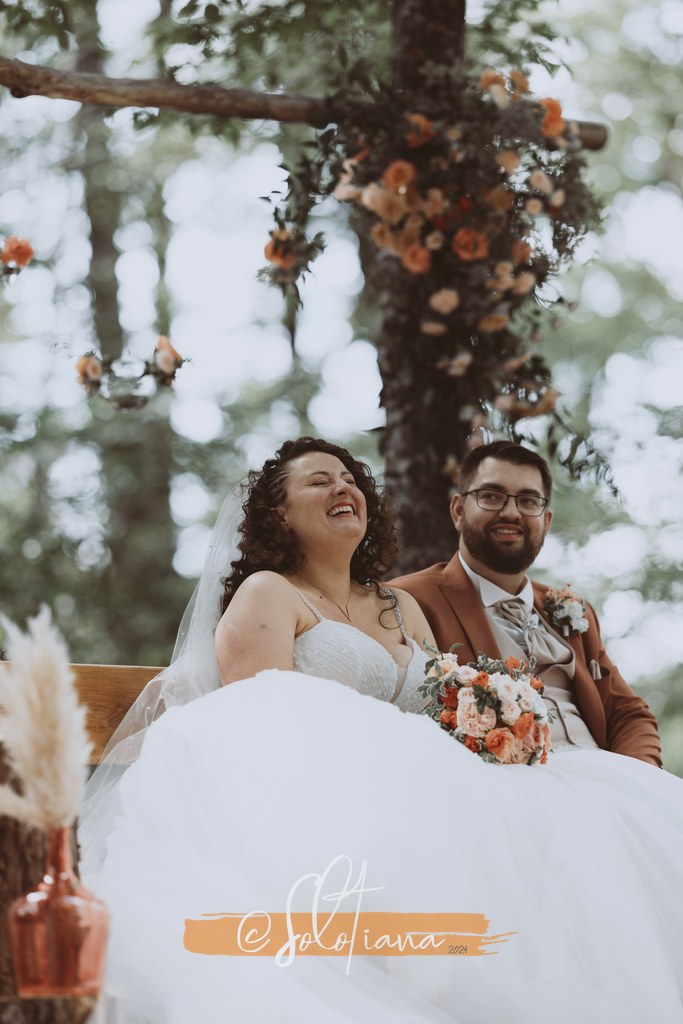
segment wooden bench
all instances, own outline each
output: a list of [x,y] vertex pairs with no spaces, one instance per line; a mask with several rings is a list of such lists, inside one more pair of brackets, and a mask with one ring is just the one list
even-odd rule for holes
[[93,746],[92,763],[97,764],[109,739],[120,722],[148,681],[163,669],[157,667],[74,664],[72,668],[76,678],[76,685],[80,701],[87,709],[87,727]]

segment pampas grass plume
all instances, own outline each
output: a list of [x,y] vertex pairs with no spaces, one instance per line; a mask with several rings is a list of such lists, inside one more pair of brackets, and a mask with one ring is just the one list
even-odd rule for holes
[[38,615],[28,621],[28,631],[23,633],[2,615],[0,620],[7,633],[7,650],[9,664],[0,664],[0,737],[4,745],[7,763],[19,780],[22,791],[20,796],[8,785],[0,786],[0,814],[10,815],[28,824],[45,829],[71,825],[77,816],[84,788],[86,768],[91,748],[87,733],[85,708],[79,705],[67,650],[61,635],[52,623],[50,609],[43,605]]

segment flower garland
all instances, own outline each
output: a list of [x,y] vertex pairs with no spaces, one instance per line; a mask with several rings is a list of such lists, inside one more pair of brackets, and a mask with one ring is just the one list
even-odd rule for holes
[[180,356],[166,336],[161,335],[158,339],[152,359],[145,361],[142,373],[123,376],[112,369],[112,359],[104,359],[93,351],[86,353],[77,360],[76,366],[78,383],[82,385],[88,397],[99,393],[111,404],[119,409],[132,409],[139,408],[148,402],[150,395],[139,394],[136,390],[144,378],[152,378],[156,385],[168,389],[175,380],[176,372],[187,360]]
[[[130,409],[139,408],[146,404],[152,394],[140,394],[137,390],[143,378],[151,378],[157,387],[168,388],[173,384],[178,369],[187,361],[175,349],[168,338],[162,335],[158,339],[152,359],[144,362],[142,373],[125,375],[113,371],[113,360],[104,358],[93,351],[88,352],[78,359],[76,365],[78,383],[82,385],[88,398],[99,393],[111,404],[118,409]],[[34,256],[34,250],[28,241],[14,236],[7,236],[0,250],[0,278],[13,277],[30,264]]]
[[[415,340],[439,339],[438,370],[453,379],[469,375],[471,393],[496,408],[509,420],[553,411],[557,395],[550,385],[550,372],[534,346],[541,340],[540,319],[552,302],[540,289],[571,255],[584,233],[598,222],[598,206],[582,179],[583,162],[578,127],[568,122],[557,99],[531,97],[527,78],[517,69],[506,75],[488,67],[478,79],[462,78],[457,109],[438,109],[432,114],[404,110],[399,97],[388,95],[340,128],[331,147],[326,132],[323,147],[328,146],[329,178],[327,192],[358,210],[360,229],[378,254],[372,272],[374,292],[395,297],[407,284],[420,312]],[[278,223],[265,250],[274,282],[292,281],[309,267],[311,252],[301,221],[289,208],[285,217],[278,211]],[[300,179],[290,193],[305,191]]]

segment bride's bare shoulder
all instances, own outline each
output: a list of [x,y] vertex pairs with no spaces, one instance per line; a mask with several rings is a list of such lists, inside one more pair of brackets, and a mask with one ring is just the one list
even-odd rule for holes
[[275,600],[279,601],[296,597],[293,587],[283,576],[276,572],[269,570],[261,570],[252,574],[245,579],[234,594],[233,602],[256,602]]

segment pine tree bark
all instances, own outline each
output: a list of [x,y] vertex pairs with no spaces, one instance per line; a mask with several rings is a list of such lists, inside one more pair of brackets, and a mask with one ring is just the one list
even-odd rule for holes
[[[382,403],[386,412],[386,427],[381,448],[386,460],[385,482],[398,521],[399,547],[398,573],[410,572],[451,557],[457,539],[448,509],[449,492],[454,483],[455,471],[465,452],[471,417],[462,413],[472,402],[458,382],[436,367],[444,347],[422,333],[416,312],[418,283],[406,277],[399,288],[383,296],[383,322],[378,341],[380,374],[383,382]],[[410,100],[409,108],[429,115],[433,94],[425,79],[425,62],[435,62],[456,69],[464,56],[465,0],[394,0],[394,83]],[[457,95],[449,98],[457,106]]]
[[[102,600],[106,607],[112,661],[124,664],[157,660],[145,652],[147,645],[165,642],[170,652],[186,596],[180,580],[177,589],[168,579],[173,579],[172,560],[175,550],[175,529],[170,510],[170,487],[172,462],[172,436],[167,396],[158,396],[153,404],[135,412],[135,420],[128,420],[125,412],[114,413],[104,406],[95,407],[89,435],[99,444],[104,495],[108,513],[104,539],[110,556],[102,575]],[[83,106],[75,119],[80,145],[79,169],[84,182],[85,208],[90,225],[92,256],[88,277],[93,324],[103,358],[117,360],[125,349],[125,337],[121,324],[116,273],[117,249],[113,239],[121,224],[126,186],[126,169],[111,150],[108,128],[102,108]],[[96,4],[81,0],[78,18],[74,18],[78,39],[78,70],[101,74],[104,68],[104,53],[100,40]],[[152,220],[157,237],[160,278],[158,298],[166,298],[163,289],[164,252],[168,229],[164,219],[160,184],[150,180],[148,201],[154,206]],[[160,334],[169,330],[168,302],[162,304]],[[136,595],[136,607],[131,609],[131,586]]]

